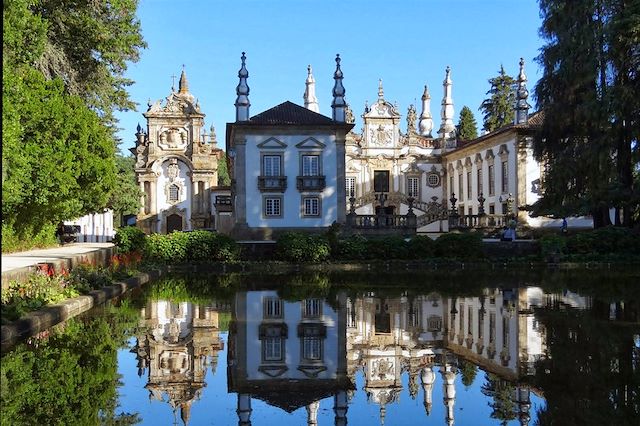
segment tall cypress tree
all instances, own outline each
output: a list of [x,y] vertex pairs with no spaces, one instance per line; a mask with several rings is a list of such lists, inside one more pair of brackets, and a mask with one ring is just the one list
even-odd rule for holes
[[506,73],[502,64],[497,76],[488,80],[491,86],[490,90],[486,93],[491,96],[483,101],[480,108],[484,115],[484,124],[483,129],[490,132],[506,125],[513,123],[515,112],[514,108],[516,100],[515,85],[517,81]]
[[544,110],[545,121],[534,143],[534,155],[545,164],[544,197],[533,207],[536,212],[560,215],[589,213],[593,215],[595,228],[611,224],[609,217],[609,207],[616,207],[623,212],[624,224],[630,226],[637,220],[638,202],[638,190],[633,181],[632,172],[638,161],[637,153],[638,127],[638,60],[640,25],[637,2],[621,0],[540,0],[543,22],[540,33],[547,42],[537,59],[543,68],[543,75],[536,86],[535,91],[539,109]]
[[460,112],[459,122],[457,126],[457,130],[458,138],[462,140],[469,140],[477,138],[478,135],[477,130],[477,123],[473,114],[470,108],[464,105]]

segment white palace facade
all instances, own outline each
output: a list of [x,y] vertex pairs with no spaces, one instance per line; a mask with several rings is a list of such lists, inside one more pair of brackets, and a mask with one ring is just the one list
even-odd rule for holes
[[541,122],[541,114],[529,115],[527,80],[522,59],[518,79],[517,100],[513,123],[469,141],[458,140],[454,120],[451,68],[447,67],[444,80],[440,127],[435,131],[429,89],[424,87],[420,116],[413,105],[408,108],[405,130],[401,129],[402,117],[396,106],[385,99],[383,84],[379,81],[377,101],[371,105],[366,104],[362,114],[363,126],[360,133],[352,131],[355,121],[354,113],[346,102],[339,56],[334,79],[332,117],[321,116],[315,92],[315,79],[309,65],[303,107],[287,102],[250,118],[248,76],[243,53],[236,102],[236,122],[227,124],[226,147],[229,154],[232,183],[231,194],[236,235],[270,240],[276,231],[325,229],[335,222],[363,231],[369,228],[385,228],[410,234],[416,232],[446,232],[451,227],[504,226],[506,218],[515,218],[520,225],[541,226],[545,221],[529,216],[524,207],[538,200],[542,170],[532,153],[532,133]]
[[527,79],[521,59],[513,123],[469,141],[459,140],[454,121],[452,69],[447,67],[442,85],[440,124],[437,128],[431,110],[431,95],[426,85],[422,94],[420,114],[412,104],[408,108],[405,127],[397,106],[386,100],[383,85],[379,80],[377,100],[363,109],[361,132],[354,132],[355,117],[346,100],[339,54],[337,58],[330,117],[321,114],[315,90],[315,78],[309,65],[303,106],[287,101],[251,117],[246,57],[243,52],[235,105],[236,121],[226,125],[226,148],[231,187],[219,187],[217,180],[218,159],[222,156],[212,127],[209,136],[204,130],[204,116],[197,101],[189,91],[184,70],[177,91],[173,90],[164,102],[149,103],[146,132],[139,126],[135,149],[137,179],[144,193],[137,224],[149,233],[206,228],[229,233],[240,239],[266,240],[278,238],[276,233],[289,230],[323,231],[336,222],[363,232],[374,227],[409,234],[417,232],[446,232],[452,227],[503,227],[507,218],[516,219],[518,224],[536,227],[558,224],[551,219],[530,217],[525,208],[538,200],[543,169],[533,156],[532,135],[543,119],[542,113],[529,114]]

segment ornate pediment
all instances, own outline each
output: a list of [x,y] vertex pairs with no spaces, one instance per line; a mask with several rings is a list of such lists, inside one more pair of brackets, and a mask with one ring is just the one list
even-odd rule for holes
[[263,149],[282,149],[287,147],[287,144],[273,137],[271,137],[258,144],[257,147]]
[[158,136],[158,146],[164,150],[183,150],[187,147],[189,138],[188,130],[182,126],[162,126],[159,131]]
[[310,138],[305,139],[297,144],[296,145],[297,148],[304,149],[321,149],[325,148],[325,144],[312,137],[308,137]]
[[162,114],[172,115],[179,114],[189,114],[200,113],[200,107],[197,101],[194,102],[194,97],[189,94],[181,94],[173,92],[165,99],[164,106],[160,100],[159,100],[152,104],[149,101],[147,113]]

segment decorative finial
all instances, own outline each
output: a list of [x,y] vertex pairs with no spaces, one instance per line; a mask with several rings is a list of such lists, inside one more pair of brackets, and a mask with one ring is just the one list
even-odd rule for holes
[[142,128],[139,122],[137,125],[137,134],[138,134],[142,133]]
[[242,52],[241,61],[241,68],[238,73],[239,83],[236,89],[237,97],[235,104],[236,108],[236,121],[249,121],[249,112],[250,102],[248,97],[250,88],[247,83],[247,79],[249,75],[245,62],[246,60],[245,52]]
[[307,78],[305,82],[305,92],[303,96],[305,109],[306,108],[315,112],[319,112],[319,107],[317,98],[315,92],[315,80],[312,73],[312,69],[311,65],[308,65],[308,73]]
[[424,91],[421,99],[423,100],[423,101],[431,98],[429,93],[428,86],[429,85],[425,85],[424,87]]
[[183,94],[188,93],[188,84],[185,70],[185,66],[183,63],[182,67],[183,67],[181,74],[181,76],[179,82],[179,93]]
[[382,79],[379,79],[378,95],[378,99],[379,101],[383,101],[384,99],[384,93],[383,88]]
[[524,68],[524,59],[520,57],[520,63],[519,61],[520,69],[518,79],[518,88],[516,94],[517,99],[516,104],[515,120],[515,124],[526,124],[528,121],[528,110],[530,106],[527,102],[527,100],[529,93],[526,86],[527,79]]
[[344,123],[346,118],[346,102],[344,97],[345,93],[345,89],[342,83],[343,78],[343,74],[341,70],[340,65],[341,60],[339,54],[337,54],[335,59],[336,63],[336,70],[334,74],[334,78],[335,82],[333,90],[333,102],[332,100],[333,120],[335,121]]
[[147,103],[148,108],[151,108],[152,104],[152,102],[150,98],[148,98]]
[[452,95],[452,89],[451,70],[450,66],[447,66],[445,79],[443,82],[443,86],[444,94],[441,105],[442,105],[441,114],[441,126],[438,132],[444,140],[445,139],[453,137],[455,133],[455,126],[453,122],[454,111]]
[[171,93],[175,92],[175,83],[176,75],[174,74],[171,75],[172,80]]

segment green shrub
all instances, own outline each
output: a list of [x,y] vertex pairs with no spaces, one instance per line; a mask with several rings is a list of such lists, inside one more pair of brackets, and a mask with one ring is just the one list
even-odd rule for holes
[[69,275],[70,281],[75,288],[82,293],[86,293],[92,290],[101,288],[112,285],[113,281],[108,270],[81,264],[72,269]]
[[540,248],[543,258],[547,259],[551,257],[561,256],[566,253],[567,249],[567,237],[562,236],[558,235],[546,235],[540,238]]
[[480,235],[475,233],[448,233],[442,235],[435,240],[434,245],[434,254],[438,257],[466,259],[474,259],[483,257],[482,246],[482,240]]
[[324,236],[314,235],[310,235],[299,232],[288,232],[281,235],[276,242],[276,255],[278,259],[296,262],[318,262],[328,259],[330,252],[330,248],[329,243]]
[[435,241],[427,236],[415,236],[407,243],[408,257],[414,259],[425,259],[430,258],[434,256],[435,246]]
[[210,260],[217,261],[236,261],[239,257],[239,248],[233,239],[227,236],[202,230],[190,232],[174,232],[168,235],[154,234],[147,237],[147,241],[145,254],[149,259],[177,263],[177,262]]
[[113,241],[120,253],[127,253],[135,251],[144,251],[146,240],[146,236],[141,229],[133,226],[126,226],[118,229],[113,239]]
[[2,303],[2,322],[15,320],[24,314],[38,309],[50,303],[56,303],[68,298],[76,297],[79,293],[70,282],[66,276],[55,274],[49,274],[44,271],[38,271],[29,275],[26,281],[14,281],[10,282],[8,288],[2,291],[1,301]]
[[367,258],[367,240],[363,235],[355,234],[338,241],[337,259],[358,260]]
[[36,248],[44,248],[58,246],[59,242],[56,236],[56,226],[52,224],[46,224],[40,229],[36,231],[29,226],[17,230],[10,224],[2,223],[2,252],[7,253],[30,250]]
[[368,239],[366,252],[367,258],[384,260],[389,259],[408,259],[408,245],[404,238],[400,236],[388,236],[384,237]]
[[614,227],[606,227],[590,231],[582,232],[575,234],[568,238],[567,245],[567,252],[570,254],[635,254],[640,253],[640,236],[628,228]]

